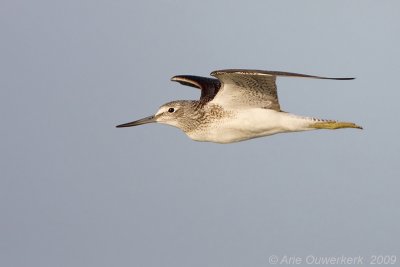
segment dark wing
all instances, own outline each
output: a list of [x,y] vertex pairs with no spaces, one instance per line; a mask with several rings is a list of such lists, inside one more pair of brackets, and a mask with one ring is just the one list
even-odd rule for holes
[[317,76],[286,72],[276,71],[249,70],[237,69],[229,69],[227,70],[220,70],[212,72],[211,75],[216,77],[220,80],[222,84],[218,94],[214,98],[213,102],[226,106],[231,105],[237,107],[243,106],[250,107],[261,107],[280,111],[280,107],[278,99],[276,81],[276,76],[312,78],[321,79],[346,80],[355,79],[353,78],[333,78]]
[[171,78],[171,81],[176,81],[182,84],[183,85],[189,86],[197,88],[201,90],[201,94],[200,101],[202,101],[206,102],[211,101],[218,92],[221,85],[220,81],[217,79],[198,76],[188,75],[179,75]]

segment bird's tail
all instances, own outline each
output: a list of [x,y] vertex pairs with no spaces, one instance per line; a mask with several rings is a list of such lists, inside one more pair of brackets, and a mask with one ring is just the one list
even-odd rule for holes
[[311,128],[318,129],[331,129],[331,130],[343,128],[352,128],[363,129],[362,127],[354,123],[350,122],[340,122],[332,120],[319,120],[315,122],[313,122],[310,126]]

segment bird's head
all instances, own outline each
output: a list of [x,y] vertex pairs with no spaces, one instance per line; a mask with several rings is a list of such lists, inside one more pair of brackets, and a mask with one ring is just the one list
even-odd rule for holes
[[187,120],[193,112],[196,101],[190,101],[182,100],[180,101],[173,101],[162,105],[154,115],[146,117],[142,119],[137,120],[127,123],[116,126],[118,128],[126,127],[130,127],[154,122],[166,124],[177,127],[183,129],[183,122]]

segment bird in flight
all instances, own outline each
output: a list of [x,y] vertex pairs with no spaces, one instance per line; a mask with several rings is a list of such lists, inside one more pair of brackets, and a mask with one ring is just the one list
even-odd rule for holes
[[200,89],[201,95],[199,100],[183,100],[173,101],[162,105],[154,115],[138,120],[116,126],[117,128],[128,127],[157,122],[173,126],[182,130],[192,139],[196,141],[205,141],[219,143],[232,143],[279,133],[295,132],[321,129],[362,128],[354,123],[334,121],[296,115],[281,110],[277,93],[276,78],[280,76],[285,77],[296,77],[335,80],[351,80],[355,78],[331,78],[286,72],[238,69],[229,69],[227,70],[218,70],[211,73],[212,78],[189,75],[180,75],[172,77],[171,80],[182,84]]

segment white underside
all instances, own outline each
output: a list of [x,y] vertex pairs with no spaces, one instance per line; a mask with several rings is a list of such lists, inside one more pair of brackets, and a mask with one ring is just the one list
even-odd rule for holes
[[311,118],[297,116],[289,113],[274,111],[276,110],[257,108],[232,111],[233,117],[219,120],[217,121],[204,131],[196,131],[188,133],[188,136],[192,139],[198,141],[206,141],[220,143],[231,143],[274,134],[280,133],[313,130],[310,127]]

